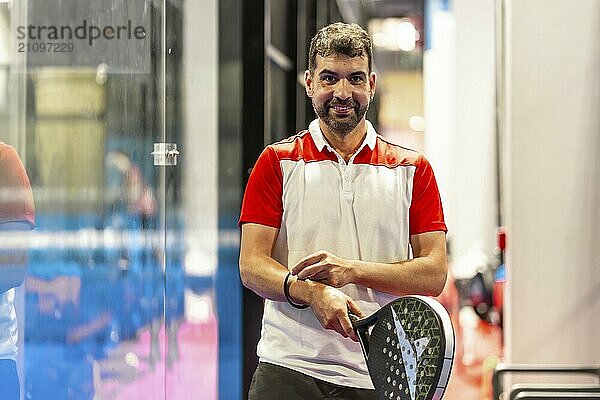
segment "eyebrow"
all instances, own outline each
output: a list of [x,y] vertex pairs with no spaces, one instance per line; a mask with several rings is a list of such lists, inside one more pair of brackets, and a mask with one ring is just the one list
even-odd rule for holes
[[336,72],[326,69],[325,69],[321,71],[320,70],[319,75],[328,74],[335,75],[337,76],[338,74]]
[[[319,76],[323,75],[324,74],[329,74],[337,76],[339,75],[338,73],[327,69],[325,69],[319,72]],[[363,71],[356,71],[351,73],[350,72],[349,76],[360,76],[365,77],[368,75]]]

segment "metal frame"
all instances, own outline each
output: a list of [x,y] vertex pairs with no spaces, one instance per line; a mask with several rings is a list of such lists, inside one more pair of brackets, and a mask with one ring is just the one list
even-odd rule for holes
[[514,384],[511,389],[509,400],[515,400],[519,394],[524,392],[535,393],[594,393],[600,396],[600,385],[563,385],[552,384],[554,385],[546,384]]
[[492,376],[493,395],[491,399],[500,399],[500,395],[504,392],[503,387],[503,382],[502,378],[509,373],[542,374],[565,374],[592,375],[596,376],[600,384],[600,365],[556,365],[534,364],[499,364],[495,369]]
[[543,392],[525,391],[518,394],[515,398],[515,400],[547,400],[560,399],[564,400],[595,399],[600,399],[600,393],[594,392],[571,392],[567,391],[563,392]]

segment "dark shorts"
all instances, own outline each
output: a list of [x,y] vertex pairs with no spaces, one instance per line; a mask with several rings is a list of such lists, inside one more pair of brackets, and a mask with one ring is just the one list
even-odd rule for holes
[[361,389],[337,385],[320,380],[286,368],[271,364],[260,362],[255,372],[250,386],[248,400],[255,400],[364,400],[378,400],[375,390]]

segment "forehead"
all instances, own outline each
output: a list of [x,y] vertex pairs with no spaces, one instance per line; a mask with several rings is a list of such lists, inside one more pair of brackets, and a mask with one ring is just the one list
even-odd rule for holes
[[319,74],[324,69],[336,72],[363,72],[368,75],[368,58],[364,55],[351,57],[343,54],[334,54],[323,57],[319,55],[316,56],[315,73]]

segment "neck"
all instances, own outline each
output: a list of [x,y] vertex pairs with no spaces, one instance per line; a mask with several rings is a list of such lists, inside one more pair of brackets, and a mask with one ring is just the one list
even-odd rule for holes
[[344,159],[347,162],[358,149],[366,136],[367,127],[366,120],[363,118],[352,131],[345,135],[341,135],[333,131],[320,120],[319,121],[319,125],[324,136],[328,142]]

